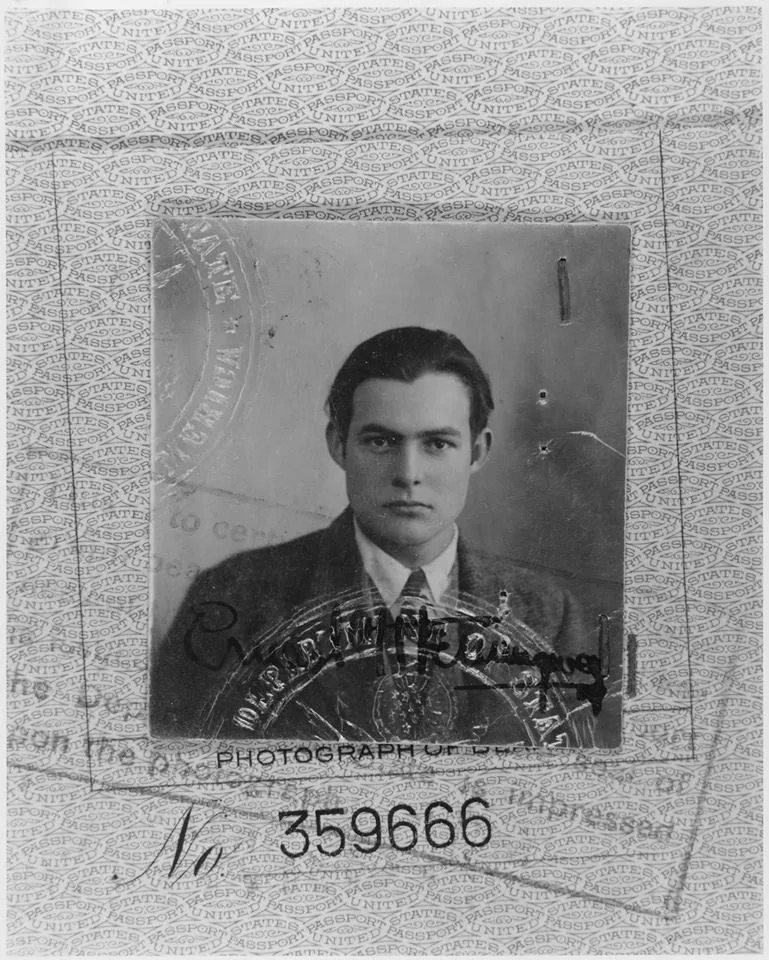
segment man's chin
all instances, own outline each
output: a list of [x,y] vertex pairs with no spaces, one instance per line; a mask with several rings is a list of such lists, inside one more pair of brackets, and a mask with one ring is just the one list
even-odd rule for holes
[[380,523],[371,530],[370,538],[375,542],[392,547],[412,547],[421,545],[430,541],[440,533],[441,528],[419,519],[409,518],[395,518],[386,524]]

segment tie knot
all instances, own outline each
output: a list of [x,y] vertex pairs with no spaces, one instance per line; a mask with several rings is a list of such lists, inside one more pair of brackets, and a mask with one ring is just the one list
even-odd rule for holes
[[410,597],[429,599],[430,597],[429,588],[426,576],[423,569],[419,568],[411,572],[405,584],[401,593],[401,598]]

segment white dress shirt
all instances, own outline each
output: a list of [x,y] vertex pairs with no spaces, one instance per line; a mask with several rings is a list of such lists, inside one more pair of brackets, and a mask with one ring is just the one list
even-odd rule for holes
[[[362,531],[354,518],[354,533],[365,571],[374,583],[382,598],[394,617],[398,615],[400,605],[398,599],[412,571],[373,543]],[[449,584],[457,553],[458,530],[455,524],[451,542],[445,550],[435,559],[421,567],[427,580],[433,603],[439,603]]]

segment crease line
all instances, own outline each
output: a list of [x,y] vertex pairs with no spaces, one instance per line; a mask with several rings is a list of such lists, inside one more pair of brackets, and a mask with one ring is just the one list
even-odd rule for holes
[[88,683],[85,640],[82,578],[77,497],[76,492],[75,464],[71,412],[71,398],[64,314],[64,302],[62,268],[62,259],[55,161],[55,151],[51,150],[51,161],[52,191],[56,237],[57,260],[58,268],[57,273],[60,309],[62,354],[64,370],[64,380],[66,403],[66,414],[72,500],[76,570],[83,682],[85,702],[86,748],[90,792],[94,791],[94,782],[91,744]]
[[681,449],[677,386],[676,348],[675,341],[673,319],[672,288],[670,273],[669,244],[666,203],[662,130],[658,129],[658,138],[663,231],[669,316],[669,325],[671,360],[671,372],[675,433],[676,464],[679,508],[682,575],[688,678],[689,702],[692,706],[690,717],[690,735],[692,755],[696,755],[695,742],[693,678],[690,621],[684,516],[683,485],[681,467]]
[[589,437],[624,459],[625,455],[620,451],[604,441],[593,432],[582,430],[572,430],[574,431],[569,431],[564,435],[572,435]]

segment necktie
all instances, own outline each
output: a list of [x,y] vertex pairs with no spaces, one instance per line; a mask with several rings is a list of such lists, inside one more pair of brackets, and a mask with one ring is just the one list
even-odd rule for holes
[[411,572],[398,598],[393,612],[400,625],[396,630],[397,659],[401,667],[405,666],[407,656],[412,659],[418,655],[417,635],[417,626],[420,608],[425,605],[429,608],[433,604],[427,580],[423,570],[419,568]]
[[[396,629],[396,637],[400,637],[400,642],[396,642],[397,673],[395,677],[393,695],[397,702],[397,711],[405,739],[418,739],[424,723],[425,701],[428,691],[428,679],[423,672],[423,668],[416,668],[415,661],[419,655],[417,636],[419,611],[422,606],[432,607],[432,597],[424,571],[420,568],[411,572],[398,598],[401,627]],[[403,623],[406,618],[411,623],[407,629]]]
[[400,594],[399,601],[402,609],[406,608],[410,611],[416,610],[426,602],[430,603],[432,599],[426,576],[423,569],[419,568],[411,572]]

